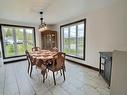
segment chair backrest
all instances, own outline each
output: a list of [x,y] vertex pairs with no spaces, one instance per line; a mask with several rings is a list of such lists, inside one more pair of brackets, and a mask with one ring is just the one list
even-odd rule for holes
[[36,64],[38,66],[36,67],[41,67],[44,62],[43,60],[39,59]]
[[53,63],[54,61],[53,65],[55,65],[53,67],[57,70],[58,70],[65,67],[65,53],[61,52],[58,52],[57,54],[53,56],[54,60]]
[[25,52],[27,59],[29,58],[29,54],[28,50],[25,50]]
[[25,51],[28,62],[30,65],[30,60],[29,55],[30,57],[28,50]]
[[40,51],[41,50],[40,47],[34,47],[33,46],[32,51]]
[[57,52],[58,52],[58,48],[54,47],[55,48],[50,49],[50,51]]
[[34,64],[35,59],[32,58],[29,53],[27,49],[25,52],[26,53],[27,59],[30,64]]

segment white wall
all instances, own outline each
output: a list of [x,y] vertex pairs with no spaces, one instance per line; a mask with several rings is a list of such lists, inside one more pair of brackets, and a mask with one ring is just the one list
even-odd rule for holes
[[[84,64],[91,65],[89,66],[99,67],[99,51],[105,51],[122,50],[127,50],[127,25],[127,10],[126,12],[127,6],[127,0],[118,0],[117,2],[113,2],[111,5],[101,9],[95,10],[91,12],[84,14],[76,18],[73,18],[66,21],[60,22],[62,23],[57,24],[57,31],[60,31],[60,25],[66,24],[72,22],[85,18],[87,19],[86,24],[86,59],[85,61],[74,59],[73,60],[80,62]],[[59,44],[60,46],[60,41]]]

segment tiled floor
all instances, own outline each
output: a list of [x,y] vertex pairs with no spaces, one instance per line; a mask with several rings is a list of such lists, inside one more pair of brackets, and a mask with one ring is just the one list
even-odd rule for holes
[[74,64],[70,62],[66,61],[66,80],[64,83],[63,78],[60,74],[61,73],[56,74],[56,80],[57,84],[58,85],[54,86],[53,81],[52,72],[49,72],[48,78],[45,82],[44,84],[42,81],[42,77],[40,73],[40,70],[36,70],[36,68],[35,67],[32,74],[32,78],[29,77],[27,73],[27,61],[21,61],[23,62],[19,62],[5,65],[2,67],[0,67],[0,95],[110,95],[110,90],[109,90],[107,85],[100,75],[99,77],[98,72],[95,71],[81,66],[79,65]]

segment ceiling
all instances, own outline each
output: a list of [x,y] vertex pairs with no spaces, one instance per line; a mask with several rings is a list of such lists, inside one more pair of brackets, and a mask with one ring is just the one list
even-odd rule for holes
[[89,11],[95,10],[96,9],[101,8],[108,5],[112,3],[112,0],[0,0],[0,19],[4,19],[14,21],[22,22],[26,23],[30,23],[39,24],[40,22],[40,18],[39,11],[42,10],[43,10],[44,14],[44,19],[46,23],[51,24],[55,24],[65,20],[79,16]]

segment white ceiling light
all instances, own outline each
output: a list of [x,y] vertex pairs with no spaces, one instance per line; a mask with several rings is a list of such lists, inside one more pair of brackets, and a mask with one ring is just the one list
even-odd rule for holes
[[41,10],[40,15],[41,24],[39,26],[39,30],[40,32],[46,30],[47,29],[47,25],[46,24],[43,20],[43,12]]

